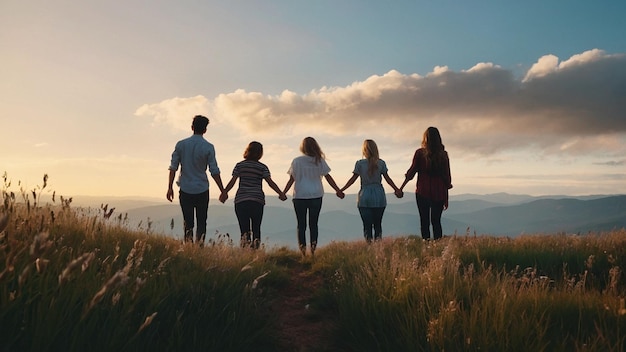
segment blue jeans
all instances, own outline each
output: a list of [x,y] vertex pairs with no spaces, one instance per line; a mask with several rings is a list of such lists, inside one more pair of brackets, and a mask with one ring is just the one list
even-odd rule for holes
[[436,240],[442,238],[442,231],[441,218],[445,201],[436,201],[420,196],[416,194],[416,200],[420,218],[420,225],[421,235],[423,239],[428,240],[430,239],[430,226],[432,222],[434,239]]
[[196,237],[196,241],[201,245],[204,241],[206,233],[209,196],[208,190],[199,194],[191,194],[180,191],[179,197],[180,205],[182,210],[184,222],[184,242],[193,242],[194,214],[197,222]]
[[258,249],[261,241],[261,225],[264,209],[264,205],[255,201],[250,200],[244,201],[235,204],[235,212],[238,219],[241,235],[241,246],[244,247],[250,246],[253,248]]
[[363,233],[365,238],[368,243],[372,243],[372,227],[374,230],[374,240],[380,240],[382,237],[382,220],[385,207],[358,207],[359,211],[363,224]]
[[322,204],[322,198],[306,199],[293,199],[294,208],[297,220],[297,231],[299,248],[306,248],[306,239],[307,215],[308,212],[310,235],[310,243],[312,248],[316,248],[318,237],[318,222]]

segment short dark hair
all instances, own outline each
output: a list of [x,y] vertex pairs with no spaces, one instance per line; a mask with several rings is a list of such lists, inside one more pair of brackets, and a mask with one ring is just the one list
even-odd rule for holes
[[256,161],[260,160],[263,155],[263,147],[261,143],[254,141],[250,142],[248,146],[244,152],[243,156],[245,160],[251,160]]
[[209,119],[206,117],[202,115],[197,115],[193,117],[192,127],[195,133],[196,132],[201,132],[205,131],[209,123]]

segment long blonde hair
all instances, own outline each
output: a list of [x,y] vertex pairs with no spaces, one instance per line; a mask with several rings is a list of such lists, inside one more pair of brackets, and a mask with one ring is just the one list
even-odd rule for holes
[[370,176],[375,174],[378,169],[379,153],[377,145],[374,141],[370,139],[366,139],[363,143],[362,148],[362,153],[364,157],[368,160],[368,173]]
[[433,174],[442,174],[445,166],[445,147],[442,143],[441,135],[436,127],[428,127],[423,135],[422,146],[426,151],[425,156],[428,171]]
[[325,159],[325,156],[316,140],[312,137],[307,137],[302,140],[300,147],[300,151],[304,154],[308,156],[314,157],[316,164],[318,164],[323,159]]

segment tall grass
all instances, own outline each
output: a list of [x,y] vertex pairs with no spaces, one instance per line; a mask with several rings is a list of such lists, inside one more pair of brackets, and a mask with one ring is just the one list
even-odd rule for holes
[[626,232],[622,230],[602,235],[576,236],[529,236],[516,239],[485,237],[453,237],[434,242],[425,242],[414,237],[387,240],[372,246],[360,244],[334,243],[320,251],[318,270],[335,271],[330,277],[340,321],[337,335],[344,349],[366,351],[382,350],[423,351],[437,350],[458,351],[486,350],[501,351],[623,351],[626,334],[626,311],[624,307],[624,286],[622,268],[626,259]]
[[202,248],[183,244],[172,239],[129,230],[105,218],[98,212],[70,208],[70,203],[40,205],[33,202],[32,193],[21,190],[15,195],[6,179],[0,213],[0,351],[112,351],[132,351],[141,350],[168,351],[215,350],[226,351],[263,349],[274,344],[273,337],[267,331],[271,321],[259,306],[265,299],[263,290],[252,286],[256,279],[266,273],[280,270],[264,259],[264,252],[245,251],[235,248],[226,241]]
[[[388,238],[368,246],[365,241],[332,243],[317,250],[315,259],[300,259],[297,252],[284,248],[241,249],[223,237],[202,248],[151,233],[149,229],[130,229],[105,206],[100,209],[73,209],[70,198],[52,196],[52,204],[41,204],[41,193],[47,191],[46,183],[31,190],[14,190],[5,174],[0,213],[0,351],[139,351],[281,351],[276,309],[280,307],[281,293],[294,266],[323,278],[323,284],[312,294],[310,319],[325,319],[334,332],[329,338],[332,351],[621,351],[626,349],[626,287],[622,268],[626,267],[626,231],[622,229],[603,234],[523,236],[515,239],[486,236],[454,236],[427,243],[416,237]],[[308,346],[308,351],[316,351],[316,346]]]

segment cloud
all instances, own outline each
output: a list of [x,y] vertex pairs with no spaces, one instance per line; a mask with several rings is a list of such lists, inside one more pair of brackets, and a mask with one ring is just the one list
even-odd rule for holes
[[[438,66],[424,76],[416,74],[405,74],[392,70],[382,75],[375,75],[344,87],[323,87],[302,95],[286,90],[277,96],[242,90],[221,94],[211,102],[195,97],[190,101],[212,106],[218,118],[245,134],[287,136],[305,132],[335,136],[364,136],[374,131],[395,140],[413,141],[420,138],[421,132],[430,125],[440,127],[445,143],[467,154],[486,155],[503,151],[533,147],[545,153],[589,153],[595,147],[615,153],[626,152],[622,137],[626,131],[626,54],[611,55],[595,48],[562,61],[554,55],[547,55],[538,59],[522,78],[516,78],[512,71],[491,63],[479,63],[469,69],[456,72],[444,66]],[[155,120],[177,125],[180,114],[173,111],[188,103],[185,99],[175,98],[158,104],[146,105],[137,110],[136,115],[144,116],[153,115]],[[186,113],[183,119],[186,123],[190,114]]]
[[158,103],[150,104],[144,104],[135,111],[134,115],[140,117],[148,117],[153,119],[153,123],[157,125],[165,124],[178,129],[189,131],[191,127],[191,118],[196,115],[201,114],[209,115],[211,108],[210,101],[201,95],[189,98],[181,98],[177,97],[164,100]]
[[595,162],[594,165],[614,166],[621,166],[626,165],[626,159],[624,160],[617,160],[619,161],[614,160],[603,162]]

